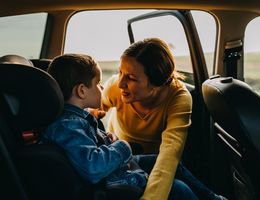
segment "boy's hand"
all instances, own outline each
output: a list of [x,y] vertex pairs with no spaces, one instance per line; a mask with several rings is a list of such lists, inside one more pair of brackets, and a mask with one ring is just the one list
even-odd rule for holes
[[[113,143],[118,140],[118,137],[114,134],[110,133],[109,132],[107,136],[111,139],[111,143]],[[129,146],[130,146],[130,145],[129,144]]]
[[88,108],[88,112],[92,114],[96,119],[100,119],[104,117],[106,113],[107,112],[98,109]]

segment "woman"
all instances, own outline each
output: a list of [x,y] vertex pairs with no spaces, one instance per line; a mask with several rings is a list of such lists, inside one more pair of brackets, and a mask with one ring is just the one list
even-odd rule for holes
[[[168,198],[178,164],[182,154],[187,134],[187,130],[191,123],[192,99],[190,94],[182,84],[178,80],[179,75],[175,69],[174,59],[167,44],[161,40],[156,38],[149,38],[135,43],[125,50],[121,57],[120,68],[120,72],[118,76],[113,76],[105,85],[103,93],[102,108],[105,112],[113,107],[117,108],[112,110],[109,121],[108,128],[111,133],[115,133],[118,138],[130,142],[141,145],[144,154],[159,153],[157,157],[153,157],[154,166],[150,174],[147,186],[141,200],[164,200]],[[209,195],[209,199],[218,199],[212,191],[207,192],[206,196]]]

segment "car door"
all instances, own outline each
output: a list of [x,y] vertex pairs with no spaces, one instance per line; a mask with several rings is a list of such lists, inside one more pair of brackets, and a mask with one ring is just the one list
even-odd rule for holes
[[[190,92],[192,96],[193,101],[192,120],[192,124],[188,132],[188,136],[184,152],[182,157],[182,161],[186,167],[187,167],[199,178],[207,184],[210,180],[208,179],[210,171],[209,167],[210,151],[209,140],[210,142],[210,118],[208,113],[205,108],[201,92],[201,85],[208,77],[208,73],[204,55],[197,30],[191,13],[189,10],[158,10],[152,12],[140,15],[132,18],[127,21],[127,26],[129,35],[130,43],[149,37],[158,37],[166,42],[172,50],[175,59],[177,71],[184,75],[186,77],[183,81]],[[185,51],[186,56],[177,56],[183,51]],[[168,33],[172,31],[172,35]],[[186,52],[185,49],[185,44],[186,46]]]

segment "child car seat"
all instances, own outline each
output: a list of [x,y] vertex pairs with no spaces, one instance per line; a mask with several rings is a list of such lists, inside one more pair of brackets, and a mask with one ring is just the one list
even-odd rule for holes
[[42,70],[34,67],[29,63],[23,62],[20,56],[12,55],[7,55],[9,56],[0,58],[0,155],[1,163],[0,167],[1,183],[1,189],[6,199],[20,199],[55,200],[60,199],[77,200],[82,199],[86,200],[121,199],[138,199],[143,192],[138,188],[120,184],[116,184],[105,188],[103,184],[92,185],[83,180],[74,169],[70,163],[64,151],[59,147],[54,144],[36,144],[24,146],[22,135],[22,131],[43,128],[58,118],[62,112],[64,103],[62,93],[57,83],[49,74]]

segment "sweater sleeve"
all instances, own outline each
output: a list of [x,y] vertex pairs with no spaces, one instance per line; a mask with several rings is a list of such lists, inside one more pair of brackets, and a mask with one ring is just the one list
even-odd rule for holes
[[190,117],[192,109],[192,100],[191,96],[189,92],[185,90],[181,90],[174,98],[173,102],[169,105],[168,109],[167,120],[167,124],[166,128],[162,133],[161,143],[160,148],[159,154],[157,160],[151,173],[144,193],[140,200],[167,200],[174,178],[178,163],[181,157],[186,139],[187,130],[191,123]]

